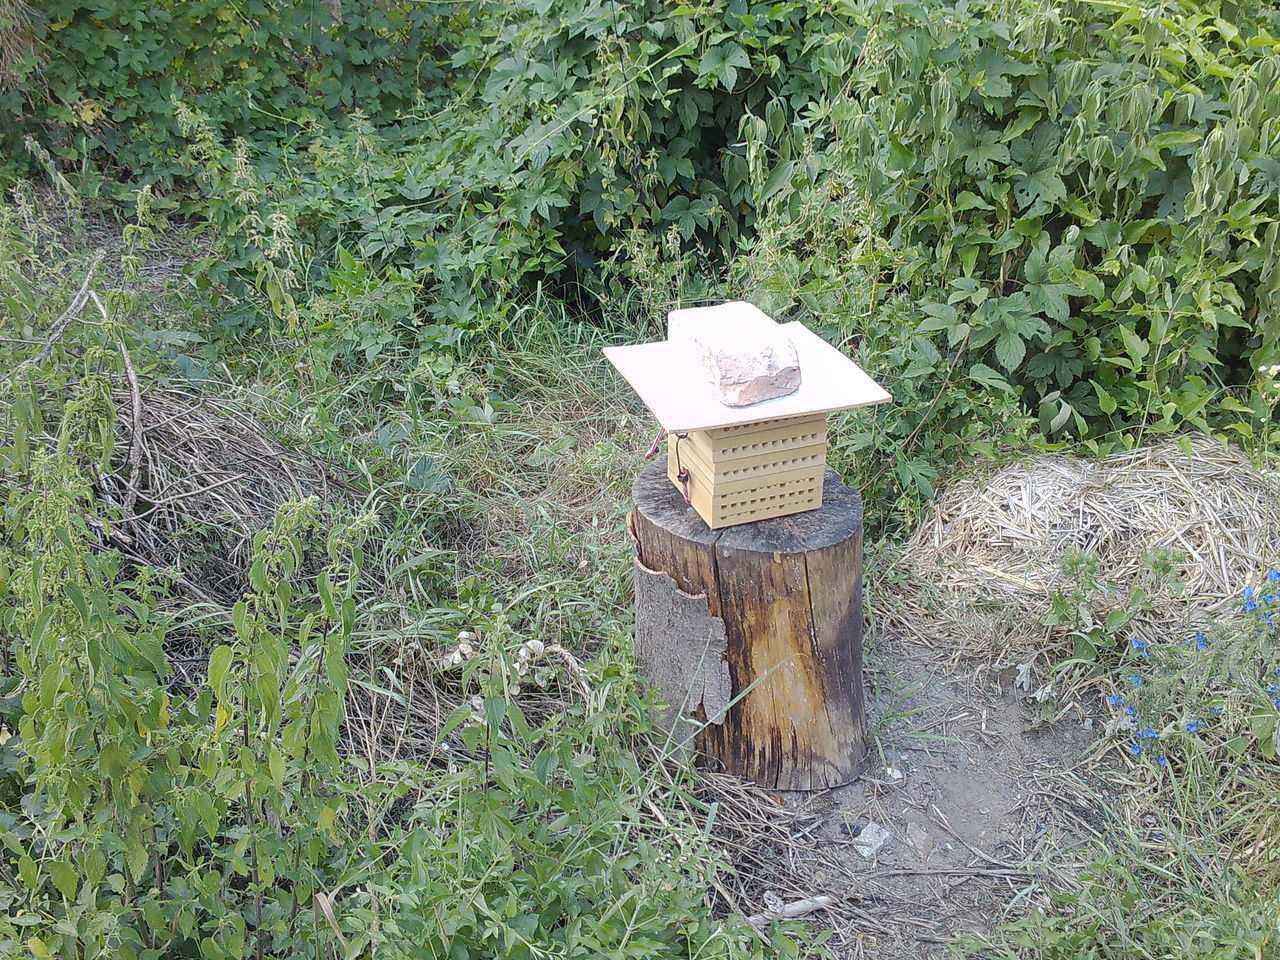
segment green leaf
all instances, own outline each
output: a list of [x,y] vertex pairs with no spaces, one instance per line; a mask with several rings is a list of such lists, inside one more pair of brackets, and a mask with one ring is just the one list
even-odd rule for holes
[[[247,642],[251,639],[248,627],[248,604],[243,600],[236,603],[232,608],[232,619],[237,635],[242,641]],[[259,565],[255,564],[255,568]]]
[[769,199],[790,183],[793,174],[798,165],[798,161],[790,160],[776,165],[770,173],[761,192],[760,199],[761,204]]
[[1024,341],[1016,332],[1005,330],[998,335],[995,344],[995,353],[997,361],[1007,370],[1012,371],[1020,365],[1025,357],[1026,349]]
[[917,333],[923,333],[947,329],[958,322],[958,312],[953,305],[932,302],[925,302],[919,307],[929,318],[921,322],[917,328]]
[[1059,175],[1060,160],[1059,149],[1060,142],[1058,132],[1047,124],[1040,124],[1029,138],[1023,137],[1014,142],[1010,150],[1011,159],[1023,171],[1023,176],[1014,184],[1014,195],[1022,209],[1065,200],[1067,196],[1065,183]]
[[1067,321],[1070,316],[1069,296],[1080,291],[1071,285],[1056,283],[1036,283],[1027,285],[1026,290],[1032,309],[1045,315],[1061,323]]
[[507,701],[501,697],[490,696],[485,698],[483,703],[486,722],[490,730],[496,731],[507,715]]
[[81,589],[74,582],[67,582],[63,584],[64,595],[72,602],[83,621],[88,621],[89,613],[89,608],[85,597]]
[[94,845],[81,853],[79,858],[86,881],[91,884],[97,884],[101,882],[106,873],[106,860],[99,846]]
[[270,774],[277,790],[283,790],[286,771],[285,757],[277,744],[273,743],[268,747],[268,766]]
[[1013,392],[1013,387],[994,369],[983,363],[975,363],[969,367],[969,377],[977,383],[987,388],[1009,393]]
[[727,91],[732,91],[736,85],[738,69],[750,68],[750,58],[744,49],[736,43],[726,43],[709,48],[703,56],[698,66],[699,82],[711,76],[718,79]]
[[149,863],[149,852],[146,846],[134,837],[127,840],[125,853],[127,867],[131,876],[136,883],[142,879]]
[[75,900],[79,885],[77,872],[71,863],[59,859],[47,865],[53,883],[67,900]]
[[1073,407],[1065,401],[1060,401],[1060,406],[1058,411],[1052,418],[1050,422],[1048,431],[1050,435],[1056,434],[1066,423],[1073,413]]
[[959,193],[956,199],[953,209],[956,213],[974,209],[978,209],[988,211],[995,209],[992,205],[970,190],[964,190]]
[[1148,342],[1141,337],[1130,327],[1121,324],[1118,329],[1119,334],[1124,343],[1126,351],[1136,367],[1143,362],[1150,348]]
[[1015,183],[1014,193],[1022,208],[1026,209],[1040,202],[1052,202],[1066,199],[1066,186],[1060,176],[1052,169],[1041,169],[1028,174]]
[[917,491],[925,497],[932,498],[934,494],[933,481],[937,479],[939,475],[936,469],[928,462],[918,459],[900,460],[894,470],[905,489]]
[[446,719],[437,736],[437,742],[443,742],[444,738],[463,723],[471,718],[472,712],[470,705],[464,704],[455,708]]
[[1117,408],[1117,401],[1102,385],[1095,381],[1090,381],[1099,400],[1099,406],[1102,412],[1108,415],[1114,413]]
[[219,700],[225,699],[225,683],[226,675],[233,658],[233,649],[226,645],[219,645],[212,650],[209,657],[208,674],[209,685]]
[[36,863],[29,855],[23,854],[17,858],[17,865],[19,877],[23,886],[33,891],[37,888],[39,880],[39,871]]
[[414,459],[405,476],[405,486],[412,490],[421,492],[442,494],[450,492],[452,485],[447,473],[434,458],[428,455],[421,455]]

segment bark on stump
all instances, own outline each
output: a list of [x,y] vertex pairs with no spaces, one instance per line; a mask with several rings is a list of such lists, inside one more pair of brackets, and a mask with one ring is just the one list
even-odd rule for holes
[[862,499],[827,467],[823,503],[820,510],[711,531],[667,477],[663,463],[649,465],[633,484],[632,531],[636,548],[637,658],[643,673],[673,707],[666,721],[678,741],[695,734],[694,746],[731,772],[772,788],[814,791],[847,783],[856,776],[866,752],[862,672]]

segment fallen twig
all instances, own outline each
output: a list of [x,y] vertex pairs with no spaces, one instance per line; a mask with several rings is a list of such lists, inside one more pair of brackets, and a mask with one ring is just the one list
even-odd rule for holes
[[6,383],[14,379],[27,367],[42,362],[55,345],[63,338],[71,325],[79,316],[91,295],[90,284],[94,274],[104,255],[100,252],[89,266],[81,285],[67,307],[54,323],[40,350],[33,356],[28,358],[13,368],[3,379]]
[[745,918],[746,923],[754,927],[758,924],[763,924],[771,920],[797,919],[830,907],[835,903],[835,897],[820,895],[786,903],[774,910],[769,910]]

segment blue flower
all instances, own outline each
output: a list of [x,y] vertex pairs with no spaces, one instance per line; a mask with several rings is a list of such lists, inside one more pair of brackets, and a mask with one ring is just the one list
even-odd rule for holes
[[1137,736],[1141,739],[1159,740],[1159,735],[1154,730],[1148,727],[1144,727],[1138,731]]
[[1242,598],[1246,600],[1253,600],[1257,595],[1257,589],[1251,586],[1244,589],[1241,594]]
[[1224,711],[1224,707],[1220,706],[1214,706],[1212,709],[1214,714],[1218,716],[1222,715]]
[[1275,594],[1267,594],[1262,597],[1263,602],[1270,604],[1275,603],[1277,598]]
[[1125,708],[1125,712],[1128,716],[1132,717],[1136,717],[1136,707],[1132,705],[1127,705]]
[[1129,746],[1129,751],[1132,755],[1136,756],[1140,754],[1142,750],[1141,744],[1134,743]]
[[1194,638],[1196,651],[1202,651],[1208,648],[1209,642],[1207,635],[1202,632],[1197,632]]
[[1267,573],[1266,578],[1267,582],[1275,583],[1280,582],[1280,571],[1272,570]]
[[1160,767],[1165,767],[1169,764],[1166,756],[1162,755],[1156,755],[1156,761]]
[[1143,681],[1140,675],[1133,674],[1129,676],[1129,681],[1132,687],[1140,687]]
[[1253,611],[1258,608],[1258,604],[1254,600],[1249,600],[1245,602],[1244,607],[1246,611]]
[[1132,648],[1136,651],[1140,652],[1144,657],[1149,655],[1147,650],[1148,646],[1147,642],[1145,640],[1138,638],[1134,638],[1132,641]]
[[1124,704],[1123,698],[1118,695],[1113,694],[1108,697],[1107,701],[1110,706],[1120,706]]
[[1274,706],[1280,711],[1280,696],[1272,700]]
[[1196,719],[1186,724],[1186,729],[1188,733],[1195,734],[1199,732],[1202,728],[1202,723]]
[[1275,683],[1268,684],[1267,691],[1270,693],[1275,693],[1280,692],[1280,686]]

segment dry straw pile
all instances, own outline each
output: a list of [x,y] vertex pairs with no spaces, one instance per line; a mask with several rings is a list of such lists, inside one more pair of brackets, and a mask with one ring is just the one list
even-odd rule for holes
[[123,515],[110,529],[113,545],[131,559],[169,572],[180,591],[195,599],[230,604],[242,597],[255,534],[270,527],[276,513],[286,502],[316,495],[325,506],[340,503],[349,492],[325,462],[284,446],[275,438],[272,426],[246,414],[237,402],[182,386],[132,378],[112,392],[116,408],[117,451],[123,454],[117,471],[99,479],[99,493],[107,506],[123,505]]
[[1277,478],[1258,471],[1243,453],[1207,438],[1183,438],[1093,461],[1057,456],[1041,457],[955,482],[943,495],[932,514],[908,542],[899,560],[879,579],[875,608],[879,627],[906,634],[940,650],[1006,667],[1048,648],[1064,628],[1044,625],[1054,592],[1065,588],[1062,559],[1077,551],[1097,557],[1103,607],[1129,604],[1134,588],[1150,589],[1153,552],[1171,550],[1180,590],[1170,587],[1129,625],[1135,634],[1152,641],[1181,635],[1222,618],[1245,586],[1257,584],[1277,560]]

